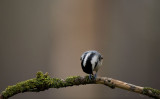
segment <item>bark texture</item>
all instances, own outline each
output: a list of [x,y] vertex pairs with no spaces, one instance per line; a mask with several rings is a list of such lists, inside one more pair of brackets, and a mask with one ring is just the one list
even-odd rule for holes
[[103,84],[107,86],[108,86],[113,89],[117,87],[122,89],[138,93],[149,96],[150,97],[157,99],[160,99],[160,92],[159,90],[147,87],[142,87],[131,84],[121,81],[106,77],[98,77],[95,79],[90,80],[88,76],[83,77],[79,76],[74,76],[66,78],[67,79],[51,78],[48,74],[48,73],[43,74],[42,72],[37,72],[36,77],[36,78],[31,79],[17,83],[16,85],[10,86],[9,86],[1,93],[0,98],[1,99],[6,99],[15,95],[19,93],[30,92],[37,92],[46,90],[50,88],[60,88],[77,85],[94,84]]

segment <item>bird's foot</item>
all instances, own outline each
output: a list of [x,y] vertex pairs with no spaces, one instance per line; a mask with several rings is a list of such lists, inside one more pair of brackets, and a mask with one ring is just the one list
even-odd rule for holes
[[89,74],[89,80],[92,80],[92,76],[93,75]]
[[97,76],[97,72],[95,75],[94,73],[94,78],[96,81]]
[[97,76],[97,74],[94,74],[92,77],[92,74],[89,74],[89,80],[94,80],[92,79],[96,80]]

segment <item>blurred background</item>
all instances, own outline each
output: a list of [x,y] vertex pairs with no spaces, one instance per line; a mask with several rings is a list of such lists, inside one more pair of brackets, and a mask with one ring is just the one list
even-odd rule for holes
[[[99,71],[97,76],[105,76],[113,78],[137,85],[142,86],[146,86],[160,89],[159,85],[160,81],[159,77],[160,73],[160,19],[160,0],[110,0],[0,0],[0,79],[0,92],[4,90],[9,85],[13,85],[18,82],[33,78],[34,78],[37,71],[49,72],[50,76],[53,77],[65,78],[69,76],[86,75],[82,70],[80,64],[80,57],[82,53],[88,50],[98,50],[104,57],[103,65]],[[67,99],[98,99],[96,98],[105,99],[150,99],[148,97],[116,88],[113,90],[102,85],[86,85],[84,86],[79,86],[57,89],[49,89],[49,90],[37,93],[32,93],[30,92],[16,95],[10,98],[12,99]]]

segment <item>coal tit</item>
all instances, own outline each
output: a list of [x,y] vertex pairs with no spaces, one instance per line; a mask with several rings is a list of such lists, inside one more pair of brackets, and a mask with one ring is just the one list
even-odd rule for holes
[[[92,74],[95,78],[96,80],[97,72],[99,69],[99,68],[102,64],[103,59],[102,55],[98,52],[93,50],[90,51],[87,51],[83,53],[80,59],[81,61],[81,65],[82,69],[85,73],[89,74],[89,79],[92,79]],[[93,73],[95,70],[95,74]]]

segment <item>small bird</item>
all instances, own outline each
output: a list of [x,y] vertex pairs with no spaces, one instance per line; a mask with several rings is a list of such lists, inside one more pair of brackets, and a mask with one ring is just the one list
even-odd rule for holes
[[[96,80],[97,72],[99,69],[99,68],[102,64],[103,59],[102,55],[98,52],[93,50],[90,51],[87,51],[83,53],[80,59],[81,61],[81,65],[82,69],[85,73],[89,74],[89,78],[91,81],[92,78],[92,74]],[[93,73],[95,70],[95,74]]]

